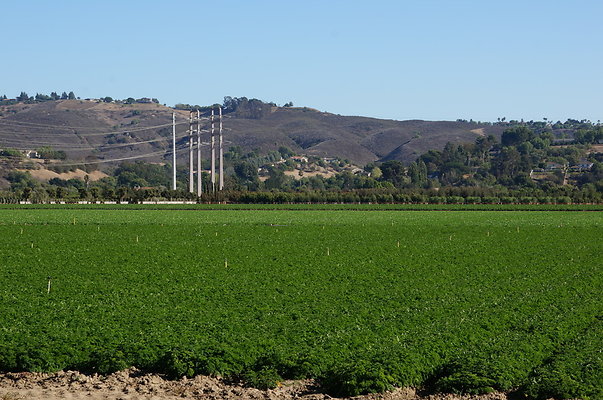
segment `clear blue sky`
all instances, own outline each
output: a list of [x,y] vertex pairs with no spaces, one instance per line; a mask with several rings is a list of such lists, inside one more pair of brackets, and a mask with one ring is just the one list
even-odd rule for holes
[[4,1],[0,11],[0,25],[3,31],[0,52],[0,93],[13,98],[23,90],[31,94],[73,90],[79,97],[154,97],[171,106],[177,103],[208,104],[221,102],[224,96],[256,98],[280,104],[291,101],[297,106],[306,106],[344,115],[360,115],[394,119],[454,120],[458,118],[491,121],[503,116],[509,119],[603,119],[603,0],[518,1],[514,0],[314,1],[263,0],[203,1],[135,1],[131,0],[55,1]]

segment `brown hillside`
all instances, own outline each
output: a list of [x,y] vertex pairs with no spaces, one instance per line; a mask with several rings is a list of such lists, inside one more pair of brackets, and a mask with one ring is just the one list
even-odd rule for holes
[[[286,146],[300,154],[342,158],[361,165],[372,161],[396,159],[408,163],[427,150],[443,148],[446,142],[473,142],[477,136],[492,134],[500,136],[502,127],[463,122],[432,121],[395,121],[353,116],[342,116],[299,107],[282,108],[265,104],[261,113],[241,109],[226,115],[224,122],[226,147],[237,145],[247,151],[256,150],[263,153]],[[171,108],[156,104],[119,104],[85,100],[63,100],[32,104],[19,104],[0,107],[0,146],[25,150],[33,150],[43,146],[49,146],[67,152],[68,160],[62,163],[93,162],[143,156],[150,153],[157,153],[141,159],[158,162],[171,159],[168,153],[171,146]],[[186,147],[187,111],[177,111],[179,147]],[[181,150],[178,156],[185,163],[186,153]],[[116,164],[99,163],[99,168],[105,168]],[[209,140],[206,132],[204,141]]]

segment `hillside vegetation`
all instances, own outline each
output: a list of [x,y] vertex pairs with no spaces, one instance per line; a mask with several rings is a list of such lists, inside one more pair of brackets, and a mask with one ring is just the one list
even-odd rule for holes
[[[458,121],[398,121],[336,115],[305,107],[278,107],[274,104],[243,98],[227,99],[224,104],[228,118],[225,122],[228,145],[240,146],[244,151],[256,151],[263,154],[285,146],[300,154],[346,159],[361,165],[378,160],[398,159],[408,163],[429,149],[442,149],[446,142],[472,142],[478,135],[487,134],[501,135],[501,127]],[[70,159],[77,160],[110,159],[130,155],[134,156],[159,150],[168,150],[171,131],[170,126],[142,131],[147,127],[170,124],[173,109],[153,102],[143,103],[77,99],[21,102],[0,101],[0,145],[8,147],[33,150],[43,144],[65,151]],[[183,136],[187,127],[188,112],[185,105],[177,105],[178,135]],[[169,140],[142,145],[113,148],[110,145],[133,143],[163,137]],[[162,156],[150,157],[152,161],[163,160]],[[207,110],[203,107],[203,115],[207,117]]]
[[[586,121],[507,121],[503,118],[495,123],[467,121],[396,121],[359,117],[346,117],[288,104],[282,107],[255,99],[225,97],[223,104],[225,132],[225,187],[229,192],[263,191],[306,192],[335,191],[370,191],[359,195],[357,202],[378,202],[405,201],[401,193],[420,196],[412,202],[441,202],[436,198],[444,196],[462,197],[463,202],[491,202],[487,197],[508,198],[507,202],[549,202],[551,196],[563,202],[599,202],[603,191],[603,126]],[[68,99],[55,99],[56,94],[48,98],[20,96],[20,100],[0,100],[0,165],[3,170],[0,187],[10,188],[18,199],[29,199],[33,191],[35,199],[129,200],[142,199],[195,199],[187,191],[187,135],[189,110],[197,110],[206,118],[211,106],[178,105],[173,109],[159,104],[156,99]],[[178,191],[171,192],[171,112],[177,114]],[[210,135],[205,131],[203,141],[203,185],[206,193],[210,187],[207,142]],[[240,201],[241,195],[223,195],[202,201]]]

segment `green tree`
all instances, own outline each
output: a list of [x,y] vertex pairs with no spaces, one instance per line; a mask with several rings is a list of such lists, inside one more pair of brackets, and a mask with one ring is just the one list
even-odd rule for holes
[[39,183],[33,179],[29,172],[25,171],[18,171],[10,171],[6,176],[7,181],[9,181],[11,185],[11,190],[21,190],[25,188],[31,189],[39,186]]
[[235,163],[234,168],[235,174],[240,185],[245,186],[249,190],[257,190],[260,186],[260,182],[257,169],[254,165],[246,161],[242,161]]
[[129,171],[123,171],[118,175],[117,180],[117,185],[120,187],[130,187],[128,188],[144,187],[148,185],[147,181],[137,175],[133,172]]
[[381,178],[383,174],[381,168],[374,166],[370,171],[370,176],[375,179],[377,179]]
[[501,138],[501,142],[503,146],[515,146],[530,140],[534,138],[534,132],[526,126],[517,126],[517,127],[506,129],[503,133]]
[[509,146],[502,149],[493,166],[494,169],[493,174],[499,178],[508,178],[512,179],[515,174],[519,171],[521,158],[520,154],[514,146]]
[[56,190],[56,197],[57,199],[61,199],[65,198],[65,197],[67,193],[66,189],[62,187],[57,187]]
[[36,93],[35,100],[38,101],[42,102],[43,101],[48,101],[53,99],[50,96],[38,93]]
[[29,95],[25,92],[22,91],[19,96],[17,96],[16,100],[20,102],[24,102],[29,100],[30,99]]
[[283,173],[285,172],[276,167],[269,167],[269,178],[264,182],[266,189],[284,189],[288,188],[291,178]]
[[408,172],[412,185],[418,187],[423,187],[427,182],[427,168],[422,159],[417,162],[412,162],[409,167]]
[[286,159],[290,157],[295,155],[295,154],[292,150],[285,146],[280,146],[282,147],[279,147],[278,151],[282,157],[282,158]]
[[403,182],[405,171],[403,164],[399,161],[395,160],[384,162],[380,167],[382,174],[381,180],[390,182],[396,187],[401,187]]
[[68,95],[68,99],[72,100],[76,99],[76,97],[73,91],[70,91]]

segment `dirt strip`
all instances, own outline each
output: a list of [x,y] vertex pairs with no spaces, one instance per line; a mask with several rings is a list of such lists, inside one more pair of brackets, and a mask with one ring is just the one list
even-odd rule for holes
[[[331,399],[332,397],[320,392],[320,388],[312,380],[294,381],[284,381],[278,388],[271,390],[260,390],[226,382],[219,378],[200,376],[190,379],[185,378],[175,381],[165,379],[158,375],[144,374],[134,368],[105,376],[94,375],[90,376],[72,371],[51,374],[35,373],[9,373],[0,375],[0,400],[27,400],[32,399],[65,400],[160,400],[193,399],[212,400],[225,399],[229,400],[244,399],[288,400],[292,399],[313,400]],[[504,393],[495,393],[479,396],[460,396],[449,394],[442,394],[421,396],[413,389],[405,388],[378,395],[359,396],[354,399],[379,400],[508,400]]]

